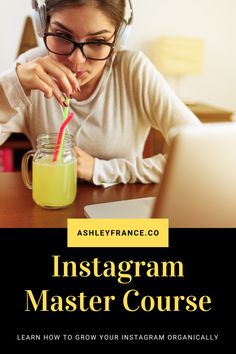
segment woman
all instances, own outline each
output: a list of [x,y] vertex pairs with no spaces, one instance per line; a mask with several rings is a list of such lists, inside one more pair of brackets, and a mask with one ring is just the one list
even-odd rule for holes
[[121,49],[122,33],[124,29],[125,0],[46,0],[44,5],[45,15],[43,22],[43,35],[46,51],[37,48],[20,56],[13,68],[0,76],[0,143],[4,142],[12,132],[23,132],[31,141],[34,147],[38,134],[48,132],[58,132],[62,119],[62,110],[66,105],[66,96],[71,97],[69,109],[75,113],[75,118],[70,122],[69,131],[74,137],[77,145],[78,177],[97,185],[108,186],[115,183],[129,183],[140,182],[144,183],[159,182],[165,165],[165,157],[161,154],[144,159],[142,155],[145,142],[151,127],[160,130],[168,144],[177,129],[185,124],[201,124],[188,108],[179,100],[153,65],[142,53]]

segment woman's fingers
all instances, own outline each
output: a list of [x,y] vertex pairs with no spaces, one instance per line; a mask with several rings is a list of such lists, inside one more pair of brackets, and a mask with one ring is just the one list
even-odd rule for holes
[[75,76],[70,69],[69,69],[64,65],[48,57],[48,61],[42,60],[42,62],[39,58],[39,62],[45,73],[54,79],[58,84],[66,95],[66,96],[70,96],[71,94],[76,92],[78,87],[78,82]]
[[33,61],[24,64],[18,65],[16,69],[18,77],[20,81],[22,86],[27,94],[29,94],[31,90],[36,89],[40,90],[44,93],[45,97],[51,98],[50,97],[54,96],[61,105],[65,102],[65,95],[69,97],[73,93],[77,92],[79,85],[77,80],[72,71],[62,64],[53,60],[49,57],[38,58]]
[[[47,98],[54,96],[61,105],[63,105],[65,101],[65,96],[54,79],[43,70],[40,68],[35,75],[33,79],[34,81],[35,79],[35,86],[32,81],[32,83],[35,87],[33,88],[41,90]],[[68,93],[65,94],[68,95]]]

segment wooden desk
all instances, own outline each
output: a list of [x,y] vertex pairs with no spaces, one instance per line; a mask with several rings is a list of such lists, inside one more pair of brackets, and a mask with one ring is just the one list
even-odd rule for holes
[[233,112],[209,105],[198,103],[194,103],[192,104],[187,104],[188,108],[204,123],[218,122],[227,121],[231,121],[232,119]]
[[42,208],[36,205],[32,200],[31,191],[26,188],[23,184],[20,172],[13,172],[9,173],[0,173],[0,228],[67,228],[67,218],[84,218],[83,207],[88,204],[100,203],[119,200],[155,196],[158,194],[159,184],[148,184],[146,185],[137,183],[124,185],[120,184],[108,188],[98,187],[91,184],[83,183],[78,183],[78,190],[76,200],[70,207],[58,210],[51,210]]

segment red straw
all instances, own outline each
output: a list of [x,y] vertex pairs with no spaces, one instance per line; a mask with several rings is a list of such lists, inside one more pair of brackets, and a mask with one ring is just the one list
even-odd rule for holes
[[73,118],[74,114],[75,113],[71,112],[66,119],[65,119],[60,128],[57,140],[55,151],[54,150],[53,162],[56,162],[57,160],[60,148],[61,142],[63,135],[64,130],[66,126],[70,121]]

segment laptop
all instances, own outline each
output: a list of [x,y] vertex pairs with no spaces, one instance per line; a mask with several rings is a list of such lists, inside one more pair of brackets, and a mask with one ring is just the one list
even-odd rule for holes
[[88,205],[84,207],[85,216],[92,218],[169,218],[169,228],[236,228],[236,122],[203,124],[199,126],[184,126],[174,138],[169,148],[166,165],[160,185],[158,197],[142,198]]

